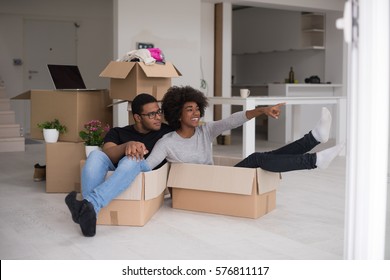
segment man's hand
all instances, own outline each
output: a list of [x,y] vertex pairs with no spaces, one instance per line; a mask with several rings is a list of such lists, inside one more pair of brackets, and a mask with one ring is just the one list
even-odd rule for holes
[[126,143],[125,152],[125,156],[132,157],[133,159],[140,160],[144,158],[144,154],[145,155],[149,152],[146,147],[142,142],[131,141]]

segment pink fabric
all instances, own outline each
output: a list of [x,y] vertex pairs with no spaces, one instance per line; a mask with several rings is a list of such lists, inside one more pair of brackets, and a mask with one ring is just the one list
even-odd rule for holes
[[151,55],[154,59],[159,62],[163,62],[164,60],[164,56],[163,58],[162,51],[158,48],[148,48],[149,51]]

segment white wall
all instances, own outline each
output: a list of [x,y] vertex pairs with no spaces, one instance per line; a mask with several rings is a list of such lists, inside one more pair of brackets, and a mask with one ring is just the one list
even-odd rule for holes
[[292,9],[301,9],[303,8],[307,10],[321,10],[338,11],[342,11],[344,7],[345,0],[325,0],[327,1],[321,0],[202,0],[205,2],[219,3],[220,2],[229,2],[238,5],[255,6],[260,7]]
[[344,45],[343,31],[336,29],[335,23],[337,19],[343,17],[343,12],[327,12],[326,17],[326,34],[325,57],[326,55],[325,64],[325,81],[330,81],[334,83],[342,83],[345,77],[345,73],[346,69],[342,66],[346,63],[346,59],[344,59],[344,48],[346,48],[345,43]]
[[200,58],[201,6],[199,0],[166,0],[162,2],[157,2],[153,0],[133,1],[121,0],[117,0],[117,13],[118,33],[118,43],[117,48],[118,56],[121,57],[127,52],[136,48],[136,42],[150,42],[163,51],[167,61],[171,62],[178,68],[183,77],[173,79],[173,84],[180,85],[190,85],[197,88],[200,88]]
[[[115,0],[115,6],[114,25],[118,26],[117,35],[117,42],[115,43],[117,59],[121,57],[127,52],[136,48],[137,42],[145,42],[152,43],[163,51],[166,59],[174,64],[181,73],[181,77],[172,79],[172,85],[189,85],[200,90],[201,84],[201,5],[201,1],[197,0],[167,0],[158,3],[153,0],[133,1],[119,0]],[[124,106],[114,108],[114,125],[121,126],[128,124],[128,115]],[[210,69],[210,65],[207,64],[203,69]],[[203,49],[207,46],[203,44]],[[207,58],[210,56],[208,52]]]
[[[10,14],[2,14],[1,12],[0,17],[0,75],[4,81],[6,88],[6,94],[10,97],[22,92],[23,88],[23,68],[20,66],[14,66],[12,60],[14,58],[23,58],[23,35],[22,31],[23,25],[23,21],[21,16]],[[1,5],[5,3],[0,1],[0,11],[5,11]]]
[[201,77],[205,82],[205,88],[201,86],[201,90],[208,96],[213,96],[214,82],[214,33],[214,23],[215,13],[214,4],[206,3],[202,3],[201,8],[201,73]]
[[264,84],[276,82],[283,82],[288,76],[290,66],[294,67],[295,77],[299,83],[304,83],[305,78],[315,75],[319,76],[322,82],[343,83],[343,49],[342,32],[335,29],[334,24],[337,15],[341,16],[340,12],[326,12],[326,19],[327,25],[325,50],[301,50],[301,11],[256,8],[240,9],[233,12],[233,51],[234,63],[233,72],[235,84]]

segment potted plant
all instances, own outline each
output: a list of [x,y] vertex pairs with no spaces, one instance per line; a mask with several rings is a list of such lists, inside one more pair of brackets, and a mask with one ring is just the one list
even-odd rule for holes
[[84,124],[84,130],[80,131],[79,134],[80,138],[85,141],[86,151],[86,155],[88,158],[89,153],[93,151],[93,150],[100,149],[103,144],[104,137],[106,133],[110,128],[110,127],[107,123],[104,127],[100,120],[92,120]]
[[46,143],[54,143],[58,141],[59,135],[64,133],[67,131],[67,127],[65,125],[61,124],[59,120],[57,119],[52,120],[54,121],[47,121],[37,124],[37,126],[43,130],[43,135]]

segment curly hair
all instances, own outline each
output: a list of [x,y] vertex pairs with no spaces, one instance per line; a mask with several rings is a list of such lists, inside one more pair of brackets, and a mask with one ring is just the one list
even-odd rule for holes
[[169,125],[175,130],[179,129],[181,126],[180,120],[183,107],[186,102],[196,102],[199,107],[201,117],[204,117],[205,110],[208,105],[207,97],[200,91],[193,88],[189,86],[177,87],[179,86],[172,86],[167,92],[164,96],[162,100],[162,109],[164,113],[165,118]]

